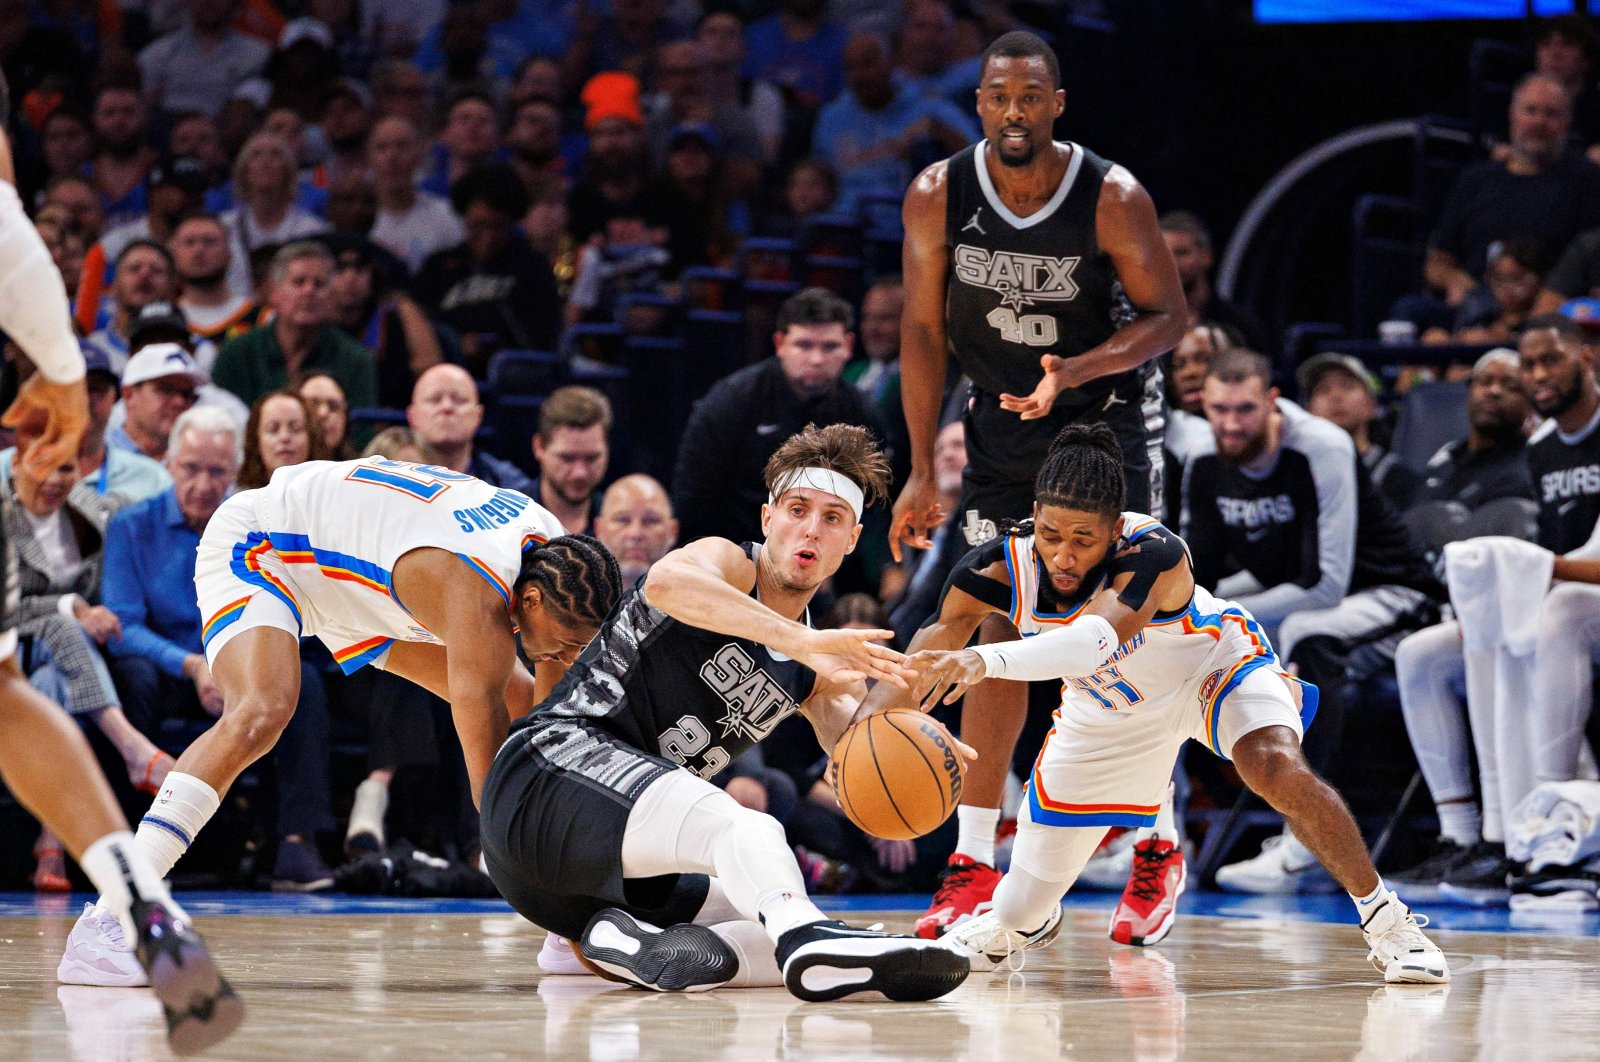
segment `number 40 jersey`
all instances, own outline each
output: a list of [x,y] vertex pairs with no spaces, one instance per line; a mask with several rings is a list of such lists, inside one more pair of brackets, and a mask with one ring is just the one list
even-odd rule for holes
[[401,557],[421,547],[453,552],[466,563],[464,577],[484,579],[509,607],[524,551],[565,533],[555,517],[526,496],[442,467],[371,458],[346,462],[309,462],[277,470],[267,487],[234,495],[217,513],[202,540],[195,570],[208,644],[243,614],[248,597],[264,591],[281,600],[298,618],[301,634],[321,637],[347,673],[375,660],[393,641],[438,642],[408,610],[393,586],[392,574]]

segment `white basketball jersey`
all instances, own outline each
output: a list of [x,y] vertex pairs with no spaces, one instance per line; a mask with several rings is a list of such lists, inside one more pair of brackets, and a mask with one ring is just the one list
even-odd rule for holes
[[[1246,610],[1197,586],[1186,609],[1170,613],[1158,613],[1146,627],[1116,650],[1107,664],[1092,675],[1065,679],[1062,696],[1110,712],[1159,708],[1188,693],[1192,685],[1208,715],[1223,694],[1256,667],[1278,664],[1266,635]],[[1043,566],[1035,550],[1033,535],[1008,537],[1004,556],[1013,587],[1010,620],[1025,638],[1075,620],[1106,583],[1106,575],[1080,591],[1072,608],[1061,613],[1041,613],[1038,608]],[[1145,513],[1123,513],[1123,534],[1108,554],[1114,556],[1149,534],[1176,535]]]
[[[453,552],[498,592],[509,610],[523,551],[565,533],[557,518],[526,496],[438,466],[412,464],[377,457],[349,462],[309,462],[279,469],[256,499],[256,510],[270,549],[281,558],[293,583],[306,634],[316,634],[328,641],[340,666],[350,672],[386,650],[390,640],[438,642],[396,596],[391,579],[396,564],[406,553],[425,546]],[[328,634],[342,631],[361,639],[341,649]]]

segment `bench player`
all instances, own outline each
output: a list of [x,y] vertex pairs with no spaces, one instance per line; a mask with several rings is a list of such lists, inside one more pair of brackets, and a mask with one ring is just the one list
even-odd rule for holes
[[[940,612],[919,634],[909,658],[930,704],[950,687],[949,701],[986,677],[1063,681],[1061,706],[1028,782],[1010,868],[996,889],[993,909],[947,931],[946,940],[990,958],[1049,943],[1060,927],[1060,901],[1110,826],[1147,827],[1156,820],[1178,750],[1191,737],[1234,763],[1243,781],[1278,811],[1354,899],[1372,960],[1389,982],[1445,983],[1449,967],[1402,901],[1380,881],[1343,799],[1308,767],[1300,748],[1303,728],[1315,711],[1316,690],[1283,672],[1265,636],[1247,612],[1195,585],[1185,543],[1151,516],[1123,511],[1125,488],[1121,448],[1106,426],[1063,428],[1037,476],[1032,522],[1009,529],[998,544],[970,553],[952,576]],[[1111,930],[1124,943],[1148,943],[1166,933],[1174,914],[1171,903],[1141,909],[1125,895]],[[1003,608],[1025,638],[961,649],[984,616]]]
[[[200,539],[195,571],[206,658],[225,702],[221,718],[181,755],[136,833],[138,845],[162,876],[180,859],[238,775],[272,748],[294,711],[299,692],[301,636],[319,636],[347,674],[369,664],[416,682],[450,703],[475,803],[509,724],[551,689],[621,595],[616,560],[593,538],[566,535],[554,516],[523,495],[448,469],[376,458],[346,462],[312,462],[280,469],[265,488],[238,493],[221,505]],[[118,958],[105,939],[106,917],[92,906],[74,927],[61,968],[64,978],[81,950],[105,960],[73,977],[74,983],[139,984],[139,971]],[[517,663],[515,638],[519,633],[523,650],[538,665],[532,677]]]
[[[173,902],[160,876],[141,852],[82,734],[63,712],[31,687],[16,660],[19,594],[13,549],[0,519],[0,774],[18,800],[59,836],[101,894],[107,932],[125,949],[126,959],[162,1003],[171,1047],[182,1055],[205,1049],[229,1035],[241,1022],[244,1009],[180,907]],[[49,253],[25,213],[16,189],[9,138],[0,132],[0,325],[37,370],[24,384],[4,423],[18,430],[18,460],[28,462],[42,476],[65,464],[75,466],[88,417],[84,361],[72,331],[66,293]],[[0,129],[5,128],[9,112],[8,84],[0,73]],[[10,491],[5,491],[0,506],[11,504]]]
[[891,632],[812,629],[807,608],[818,586],[833,575],[860,538],[863,504],[887,489],[889,466],[864,428],[835,425],[809,428],[786,441],[768,461],[760,545],[706,537],[674,551],[651,567],[642,585],[629,593],[550,698],[518,722],[495,761],[483,794],[483,848],[490,875],[515,910],[550,932],[576,941],[583,960],[602,975],[659,992],[784,985],[802,999],[824,1000],[862,993],[902,1000],[935,998],[957,987],[971,969],[966,955],[931,941],[858,930],[825,918],[805,894],[803,877],[777,820],[741,806],[707,781],[797,710],[809,718],[824,748],[831,748],[859,706],[867,677],[906,686],[901,655],[871,642]]

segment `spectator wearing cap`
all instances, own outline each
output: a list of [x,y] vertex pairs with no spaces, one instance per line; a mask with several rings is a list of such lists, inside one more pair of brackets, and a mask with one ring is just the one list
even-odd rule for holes
[[702,15],[694,38],[700,46],[703,63],[703,88],[706,100],[713,108],[731,104],[748,120],[760,138],[765,163],[775,159],[784,140],[786,116],[782,93],[770,82],[746,76],[742,68],[747,54],[745,40],[746,23],[742,13],[736,8],[709,9]]
[[161,342],[147,345],[130,359],[122,377],[121,389],[125,418],[122,424],[110,426],[106,438],[109,447],[141,454],[157,462],[165,457],[172,427],[180,415],[196,404],[199,386],[206,380],[189,353],[176,343]]
[[678,41],[663,45],[657,50],[656,75],[660,91],[650,100],[645,130],[653,161],[658,168],[664,167],[676,133],[684,128],[707,129],[713,134],[710,144],[716,151],[721,170],[719,191],[731,200],[742,200],[756,191],[765,154],[763,141],[757,128],[733,100],[712,101],[708,93],[706,69],[707,50],[695,41]]
[[[89,419],[79,455],[79,479],[100,494],[113,492],[135,501],[151,496],[167,488],[171,481],[160,463],[136,451],[107,445],[107,432],[112,410],[118,398],[119,382],[103,352],[82,344],[86,367]],[[16,450],[12,447],[0,452],[0,483],[8,481]]]
[[1298,369],[1297,376],[1302,401],[1307,411],[1332,422],[1348,434],[1372,483],[1387,502],[1399,513],[1408,508],[1419,484],[1419,476],[1374,439],[1373,426],[1380,421],[1381,383],[1359,359],[1346,354],[1324,353],[1309,359]]
[[173,258],[179,284],[177,304],[194,336],[218,345],[259,325],[267,310],[248,293],[248,265],[243,263],[244,293],[236,292],[230,279],[234,274],[234,249],[226,226],[217,215],[197,212],[181,220],[166,244]]
[[843,59],[848,33],[842,26],[826,17],[827,0],[785,0],[779,11],[750,25],[746,34],[745,76],[770,82],[785,92],[792,104],[800,110],[812,113],[839,94],[843,86]]
[[250,253],[263,246],[287,243],[327,231],[326,222],[297,204],[298,180],[298,161],[289,145],[278,136],[263,132],[252,136],[245,144],[234,164],[232,190],[236,206],[220,215],[231,233],[235,256],[247,263]]
[[691,266],[722,264],[732,256],[736,242],[730,219],[730,188],[720,138],[712,126],[702,123],[687,123],[674,129],[669,139],[662,180],[670,197],[680,208],[673,214],[667,227],[667,245],[673,274]]
[[146,177],[157,155],[148,143],[149,113],[145,100],[136,87],[122,83],[105,85],[95,96],[92,118],[98,150],[85,175],[100,198],[104,214],[103,224],[110,227],[135,220],[147,210]]
[[442,196],[447,195],[454,184],[473,169],[505,157],[500,142],[500,124],[497,105],[493,98],[481,89],[467,88],[457,92],[446,108],[444,125],[426,160],[421,186],[423,190]]
[[466,236],[460,218],[447,200],[418,188],[415,176],[425,154],[421,133],[404,117],[385,117],[376,122],[367,142],[367,158],[377,199],[377,217],[369,234],[372,241],[400,258],[414,274],[432,253],[460,245]]
[[561,322],[561,309],[550,262],[514,227],[528,211],[528,196],[520,180],[507,165],[499,164],[479,168],[455,184],[451,203],[464,222],[465,238],[459,246],[432,254],[420,270],[414,288],[418,302],[460,335],[464,358],[473,375],[483,378],[492,352],[505,347],[553,351]]
[[444,344],[426,314],[409,295],[395,285],[397,273],[378,261],[378,248],[370,241],[338,233],[325,239],[336,260],[331,289],[333,322],[371,353],[377,365],[378,404],[387,408],[404,408],[418,375],[444,360]]
[[863,35],[851,38],[844,52],[844,70],[849,89],[821,109],[813,135],[815,153],[831,162],[840,179],[840,208],[849,212],[868,196],[900,196],[911,182],[915,160],[952,154],[979,137],[976,121],[944,99],[919,97],[896,86],[892,76],[892,63],[888,46],[877,36]]
[[104,260],[115,261],[126,246],[134,240],[145,239],[166,243],[170,238],[179,220],[201,209],[211,177],[208,167],[199,158],[163,156],[153,166],[147,179],[148,211],[138,219],[113,228],[101,240]]
[[332,31],[322,22],[313,17],[298,17],[287,22],[279,36],[276,49],[266,65],[265,73],[271,84],[270,102],[274,109],[282,107],[293,110],[307,123],[318,119],[329,86],[338,77],[338,64]]
[[476,447],[475,438],[484,414],[476,382],[459,365],[442,364],[433,367],[418,377],[406,415],[417,442],[429,455],[431,462],[454,471],[468,474],[493,485],[515,490],[531,497],[535,496],[533,483],[514,464],[486,453]]
[[581,245],[597,234],[606,238],[612,222],[622,219],[633,227],[665,227],[672,216],[672,205],[652,180],[644,134],[638,81],[629,75],[609,71],[591,79],[581,93],[589,142],[581,177],[568,196],[569,225],[574,238]]
[[149,303],[171,300],[175,295],[176,281],[173,257],[162,244],[146,239],[131,241],[117,258],[112,281],[110,311],[101,324],[88,338],[88,344],[104,353],[113,371],[122,372],[129,355],[130,324],[136,313]]
[[305,372],[324,370],[340,383],[353,410],[376,405],[376,369],[371,355],[358,342],[333,325],[331,287],[335,260],[327,248],[319,243],[304,241],[288,244],[274,255],[270,269],[270,301],[274,316],[270,322],[227,342],[220,350],[213,373],[213,381],[249,405],[267,393],[298,385]]
[[232,26],[236,0],[190,0],[183,27],[156,39],[139,53],[138,60],[145,92],[157,110],[173,113],[188,111],[214,116],[239,84],[263,71],[272,50],[259,40],[239,34]]
[[[233,395],[209,382],[209,373],[218,355],[218,347],[207,340],[196,341],[181,310],[175,302],[157,301],[146,305],[134,316],[129,329],[130,360],[147,346],[164,343],[175,344],[192,357],[202,378],[198,388],[198,405],[217,406],[242,423],[249,409]],[[125,415],[125,409],[120,405],[112,413],[111,428],[120,425]]]
[[188,156],[199,158],[206,166],[209,174],[221,174],[227,172],[229,157],[223,149],[221,136],[216,118],[208,114],[197,112],[186,112],[175,115],[172,119],[168,137],[167,152],[173,156]]
[[1162,215],[1159,222],[1163,238],[1176,263],[1188,313],[1189,328],[1195,328],[1208,324],[1221,326],[1238,335],[1246,348],[1262,352],[1268,351],[1266,330],[1259,318],[1248,309],[1224,298],[1213,288],[1211,273],[1214,263],[1214,247],[1211,232],[1198,215],[1186,210],[1176,210]]
[[328,154],[313,167],[309,175],[313,186],[329,191],[343,176],[367,173],[367,141],[374,119],[372,94],[366,85],[350,77],[340,77],[329,89],[319,122],[320,133],[328,148]]

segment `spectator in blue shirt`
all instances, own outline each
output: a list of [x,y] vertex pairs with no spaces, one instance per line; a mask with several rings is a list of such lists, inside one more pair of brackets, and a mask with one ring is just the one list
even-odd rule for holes
[[[113,673],[128,719],[143,733],[157,735],[164,720],[178,717],[208,722],[222,712],[223,700],[204,657],[200,614],[194,583],[196,549],[204,529],[233,486],[240,462],[241,428],[227,413],[201,406],[181,414],[174,426],[166,460],[174,487],[119,511],[106,528],[102,598],[121,624],[121,637],[109,641]],[[273,877],[277,887],[304,889],[331,886],[331,875],[315,852],[314,833],[332,827],[328,774],[326,701],[320,677],[310,664],[303,664],[300,698],[293,720],[273,752],[279,791],[278,833],[281,839]]]
[[872,35],[852,37],[843,56],[849,91],[821,109],[813,137],[814,152],[832,164],[841,183],[838,210],[853,211],[864,197],[876,195],[899,197],[909,185],[919,161],[930,163],[961,149],[979,137],[975,119],[944,99],[921,97],[895,86],[890,52],[882,40]]
[[[481,0],[478,15],[484,20],[487,40],[485,63],[495,77],[510,80],[516,75],[521,64],[531,56],[560,57],[572,30],[572,19],[564,5],[534,0]],[[420,45],[415,57],[416,66],[426,74],[444,69],[446,56],[441,42],[444,26],[443,21],[431,29]]]
[[825,17],[826,0],[785,0],[781,11],[750,25],[746,36],[747,52],[743,71],[745,77],[770,82],[786,92],[792,105],[806,111],[813,111],[839,94],[843,86],[841,64],[847,38],[846,29]]

